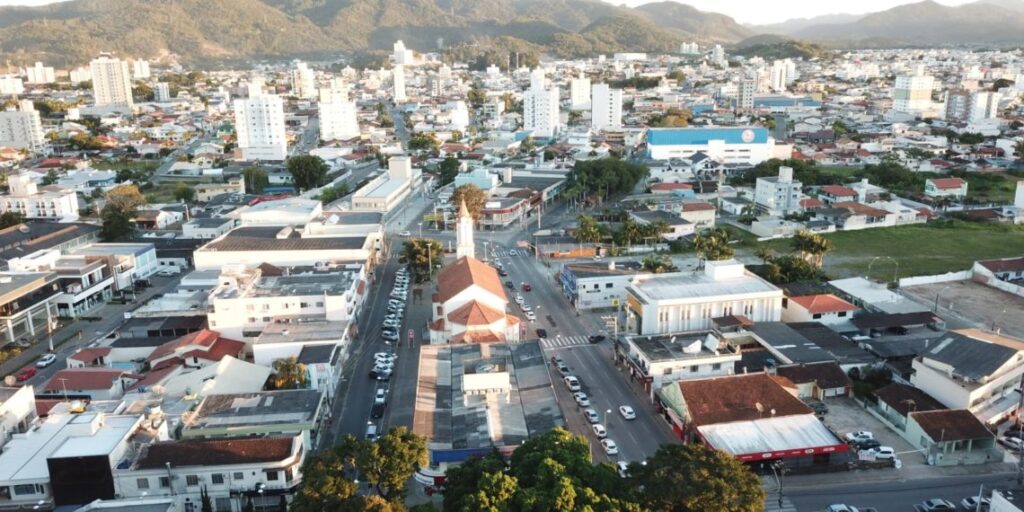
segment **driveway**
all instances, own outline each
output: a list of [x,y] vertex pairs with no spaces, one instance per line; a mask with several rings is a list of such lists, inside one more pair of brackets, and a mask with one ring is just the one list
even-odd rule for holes
[[[873,433],[875,438],[884,446],[891,446],[897,453],[905,466],[921,466],[925,464],[924,456],[896,433],[857,404],[852,398],[840,397],[825,399],[830,411],[824,417],[824,423],[838,435],[842,438],[849,432],[865,430]],[[856,457],[855,453],[851,452],[852,459]]]

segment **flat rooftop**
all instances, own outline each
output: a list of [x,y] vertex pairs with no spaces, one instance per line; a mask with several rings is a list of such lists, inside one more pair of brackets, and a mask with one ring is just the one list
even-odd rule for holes
[[122,440],[131,434],[141,417],[135,416],[102,416],[102,425],[95,425],[100,421],[99,414],[91,413],[50,415],[40,426],[24,434],[17,434],[5,445],[0,457],[0,482],[14,482],[26,480],[43,480],[49,478],[47,458],[80,457],[98,455],[109,455]]
[[354,196],[353,199],[370,198],[387,198],[392,194],[408,184],[411,180],[408,178],[395,178],[388,174],[383,174],[384,178],[374,185],[374,184],[367,185],[367,190]]
[[731,278],[715,279],[703,272],[658,274],[639,278],[627,288],[633,291],[642,299],[660,300],[682,300],[732,295],[783,293],[780,289],[748,271],[744,271],[743,275]]
[[339,321],[317,321],[313,322],[277,323],[268,324],[255,342],[255,344],[298,343],[304,343],[321,341],[328,342],[335,342],[342,339],[349,327],[349,322]]
[[185,430],[216,429],[230,429],[242,427],[304,424],[311,424],[317,416],[321,403],[322,395],[319,391],[310,389],[298,389],[244,393],[210,395],[204,398],[191,418],[185,422]]
[[340,270],[331,272],[302,274],[281,276],[261,276],[252,286],[245,288],[230,286],[222,286],[214,291],[214,297],[220,299],[231,299],[245,297],[257,298],[262,297],[297,296],[321,295],[330,296],[341,295],[352,288],[358,276],[358,271]]
[[362,249],[366,244],[367,236],[309,237],[303,238],[299,230],[275,226],[253,226],[236,228],[223,236],[209,243],[198,250],[203,251],[292,251],[353,250]]
[[563,266],[578,278],[604,277],[609,276],[634,275],[644,272],[642,262],[634,260],[617,260],[613,262],[595,262],[573,263],[567,263]]
[[[413,430],[427,439],[432,450],[470,449],[497,446],[518,446],[527,439],[564,425],[541,348],[537,341],[514,344],[426,345],[421,350]],[[507,373],[508,391],[488,393],[464,393],[468,375],[476,379],[487,373],[495,373],[495,380],[503,382]]]
[[649,336],[630,336],[625,339],[634,346],[651,362],[658,362],[702,358],[717,355],[723,351],[708,349],[709,343],[718,346],[719,340],[717,336],[710,331],[698,331],[694,332]]

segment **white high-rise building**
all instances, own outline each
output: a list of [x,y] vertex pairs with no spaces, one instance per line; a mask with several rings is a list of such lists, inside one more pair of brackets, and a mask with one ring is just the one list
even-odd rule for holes
[[91,67],[85,66],[80,66],[80,67],[70,70],[69,75],[70,82],[74,85],[84,82],[92,80],[92,74]]
[[570,82],[570,108],[573,110],[584,110],[590,107],[591,99],[591,80],[581,73],[578,77],[572,78]]
[[533,136],[546,138],[555,136],[558,132],[559,114],[559,92],[557,87],[547,87],[543,69],[537,68],[531,74],[531,86],[523,95],[523,117],[524,129],[533,132]]
[[42,62],[36,62],[33,67],[26,67],[24,71],[26,78],[26,82],[30,84],[47,84],[55,82],[55,72],[53,67],[44,66]]
[[934,85],[934,78],[927,75],[918,74],[900,76],[896,78],[893,90],[893,112],[909,114],[918,114],[932,109],[932,92]]
[[155,101],[158,102],[166,102],[171,100],[170,88],[168,83],[164,82],[160,82],[155,85],[154,89]]
[[414,54],[412,50],[407,49],[402,40],[397,40],[393,46],[393,60],[396,65],[414,65]]
[[132,90],[128,63],[108,55],[102,55],[90,62],[95,106],[99,107],[106,106],[120,106],[130,108],[134,106],[132,95]]
[[18,111],[12,108],[6,111],[0,112],[0,147],[12,147],[20,149],[27,149],[34,152],[42,151],[45,147],[45,140],[39,112],[35,110],[32,100],[21,100]]
[[737,88],[737,101],[736,106],[737,110],[749,112],[754,108],[754,97],[757,89],[758,79],[748,77],[741,80]]
[[334,83],[331,88],[320,88],[320,99],[318,107],[320,120],[320,137],[322,141],[343,140],[349,140],[360,136],[360,129],[357,118],[357,108],[355,102],[350,101],[347,90],[343,87],[335,87],[340,84]]
[[442,64],[438,70],[438,78],[445,81],[452,79],[452,68],[445,64]]
[[316,97],[317,93],[315,81],[315,72],[306,63],[299,61],[295,61],[295,67],[291,72],[291,89],[294,96],[303,99],[308,99]]
[[999,92],[983,91],[976,91],[971,93],[968,105],[969,106],[967,120],[970,121],[977,121],[987,119],[993,119],[998,117],[998,107],[1002,96]]
[[449,102],[447,107],[448,109],[450,121],[449,122],[452,129],[463,131],[469,126],[469,109],[464,101],[455,101],[453,102]]
[[404,67],[403,65],[396,65],[393,70],[393,99],[395,103],[401,102],[407,100],[406,91]]
[[623,93],[621,89],[612,89],[605,83],[593,84],[592,93],[591,126],[594,130],[599,130],[618,129],[622,127],[622,115]]
[[716,44],[713,48],[711,54],[711,62],[719,66],[723,66],[727,64],[726,56],[724,48],[720,44]]
[[777,92],[782,92],[786,91],[789,82],[788,77],[789,68],[786,60],[775,60],[772,65],[769,71],[769,86],[772,91]]
[[684,55],[700,55],[700,48],[698,42],[685,42],[680,44],[680,53]]
[[284,107],[282,99],[277,94],[264,94],[261,90],[262,81],[257,80],[250,83],[250,98],[234,100],[235,124],[238,145],[245,160],[264,160],[279,161],[287,158],[287,137],[284,118]]
[[0,76],[0,95],[16,95],[24,93],[24,84],[22,78],[12,75],[7,75],[5,76]]
[[138,80],[151,78],[150,64],[146,59],[136,59],[132,61],[132,78]]

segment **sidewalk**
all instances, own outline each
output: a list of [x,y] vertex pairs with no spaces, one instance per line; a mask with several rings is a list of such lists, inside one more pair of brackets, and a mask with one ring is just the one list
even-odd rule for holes
[[[911,467],[905,466],[901,469],[886,469],[858,470],[808,475],[786,475],[785,480],[785,489],[809,489],[831,487],[835,485],[902,482],[934,478],[988,475],[1015,475],[1016,465],[1012,463],[991,463],[989,464],[953,466],[923,466]],[[776,484],[772,476],[764,477],[765,489],[774,489]]]
[[[142,292],[136,294],[137,300],[127,304],[106,304],[90,312],[85,316],[102,318],[96,321],[73,320],[65,324],[51,334],[55,345],[64,341],[63,345],[54,348],[58,355],[70,355],[76,348],[92,342],[96,338],[112,331],[124,322],[124,313],[134,311],[155,295],[165,293],[177,285],[179,279],[154,276],[149,279],[155,284]],[[31,340],[32,346],[26,349],[22,353],[0,365],[0,376],[14,373],[33,362],[48,351],[48,336],[44,331]]]

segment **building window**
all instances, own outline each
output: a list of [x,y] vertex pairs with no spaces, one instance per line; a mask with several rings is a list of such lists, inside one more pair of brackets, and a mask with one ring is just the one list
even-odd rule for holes
[[609,289],[613,287],[613,283],[606,283],[604,287]]
[[785,296],[782,300],[782,307],[785,308],[783,309],[788,308],[788,298],[785,298]]
[[666,368],[663,370],[663,374],[666,375],[670,375],[672,372],[672,368]]
[[697,365],[691,365],[690,368],[690,372],[693,373],[697,373],[699,370],[699,366]]
[[199,479],[197,475],[186,475],[186,485],[189,486],[198,486],[199,484]]
[[244,473],[242,472],[234,472],[232,476],[233,480],[243,480],[244,478]]
[[149,482],[148,478],[138,478],[137,481],[137,489],[149,489]]
[[271,321],[271,317],[263,317],[262,320],[263,322],[267,323]]
[[844,311],[840,311],[842,312],[838,312],[838,316],[841,317],[846,317],[848,312]]
[[307,308],[309,306],[308,303],[302,302],[300,304],[300,308]]
[[278,471],[274,470],[276,471],[267,471],[265,472],[266,478],[266,480],[271,481],[276,481],[280,478],[279,477]]
[[248,323],[256,323],[256,318],[252,317],[249,317],[248,319]]
[[161,488],[169,488],[170,486],[170,482],[168,477],[159,477],[159,483]]
[[716,371],[720,370],[721,368],[721,364],[719,363],[715,363],[712,365],[712,369]]
[[812,317],[814,319],[820,319],[822,316],[822,314],[813,314]]
[[324,302],[316,302],[316,307],[322,307],[324,306]]
[[211,480],[212,484],[219,485],[225,484],[224,483],[224,475],[219,473],[215,473],[211,475]]
[[33,484],[24,484],[20,485],[14,485],[13,487],[15,495],[31,495],[36,494],[36,486]]

